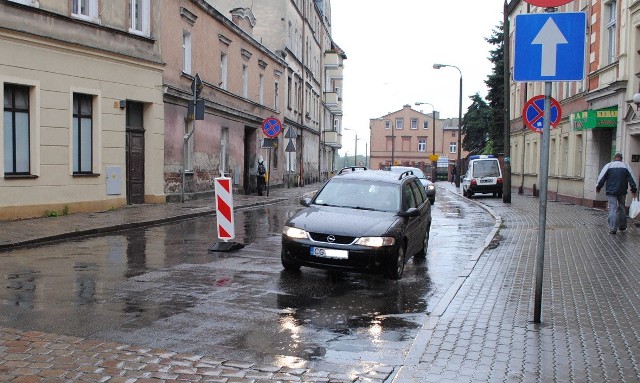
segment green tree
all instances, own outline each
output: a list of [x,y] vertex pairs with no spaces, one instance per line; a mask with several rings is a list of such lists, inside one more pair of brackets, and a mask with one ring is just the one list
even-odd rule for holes
[[462,144],[463,148],[473,154],[493,154],[493,147],[489,131],[490,118],[492,114],[489,106],[477,92],[476,94],[470,97],[472,103],[467,110],[463,117],[464,137]]
[[501,22],[493,31],[492,35],[485,40],[495,48],[490,51],[489,61],[493,64],[493,70],[485,82],[488,88],[488,92],[486,100],[490,109],[490,120],[488,126],[488,135],[493,147],[493,152],[488,154],[496,154],[503,151],[504,145],[504,111],[505,107],[504,96],[504,24]]

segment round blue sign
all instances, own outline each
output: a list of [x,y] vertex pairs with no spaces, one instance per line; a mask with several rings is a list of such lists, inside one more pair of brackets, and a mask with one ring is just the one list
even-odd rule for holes
[[[540,95],[532,98],[524,105],[522,116],[523,116],[523,121],[529,129],[535,132],[542,133],[544,121],[544,108],[545,96]],[[561,120],[561,107],[557,100],[551,97],[550,117],[550,128],[555,128]]]
[[276,117],[271,117],[264,120],[262,124],[262,130],[265,135],[270,138],[275,138],[281,133],[282,129],[282,124]]

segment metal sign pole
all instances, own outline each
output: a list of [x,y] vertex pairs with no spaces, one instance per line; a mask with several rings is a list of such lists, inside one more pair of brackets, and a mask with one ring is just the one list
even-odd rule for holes
[[266,192],[266,196],[269,197],[269,188],[271,176],[270,171],[271,173],[271,148],[268,148],[268,162],[267,167],[268,171],[267,173]]
[[550,137],[551,105],[551,98],[552,82],[545,82],[545,91],[544,112],[541,153],[540,162],[540,179],[539,222],[537,246],[535,269],[535,284],[534,323],[541,323],[541,318],[542,289],[543,277],[545,236],[546,230],[547,195],[549,159]]

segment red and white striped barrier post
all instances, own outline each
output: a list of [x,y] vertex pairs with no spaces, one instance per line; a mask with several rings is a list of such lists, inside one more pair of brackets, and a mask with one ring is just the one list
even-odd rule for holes
[[235,238],[233,203],[233,198],[231,184],[231,178],[227,177],[217,177],[215,181],[216,214],[217,226],[217,233],[218,239],[224,242],[218,241],[208,249],[211,251],[229,251],[238,249],[244,247],[244,245],[229,241]]

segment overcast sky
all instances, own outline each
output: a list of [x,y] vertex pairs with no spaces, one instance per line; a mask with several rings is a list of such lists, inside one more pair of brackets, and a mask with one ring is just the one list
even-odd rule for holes
[[[478,93],[483,97],[488,93],[485,82],[493,67],[487,58],[493,47],[485,41],[502,21],[504,0],[396,0],[380,2],[368,0],[332,0],[332,38],[345,52],[348,59],[344,61],[343,100],[343,128],[354,129],[359,136],[358,153],[363,154],[365,149],[364,140],[369,141],[369,118],[376,118],[401,109],[406,104],[430,114],[432,108],[426,104],[420,107],[414,105],[416,101],[432,103],[440,114],[440,118],[458,118],[459,83],[460,73],[454,68],[433,69],[433,63],[456,65],[461,71],[463,80],[463,115],[470,104],[469,96]],[[346,152],[353,156],[355,132],[344,131],[342,155]]]

